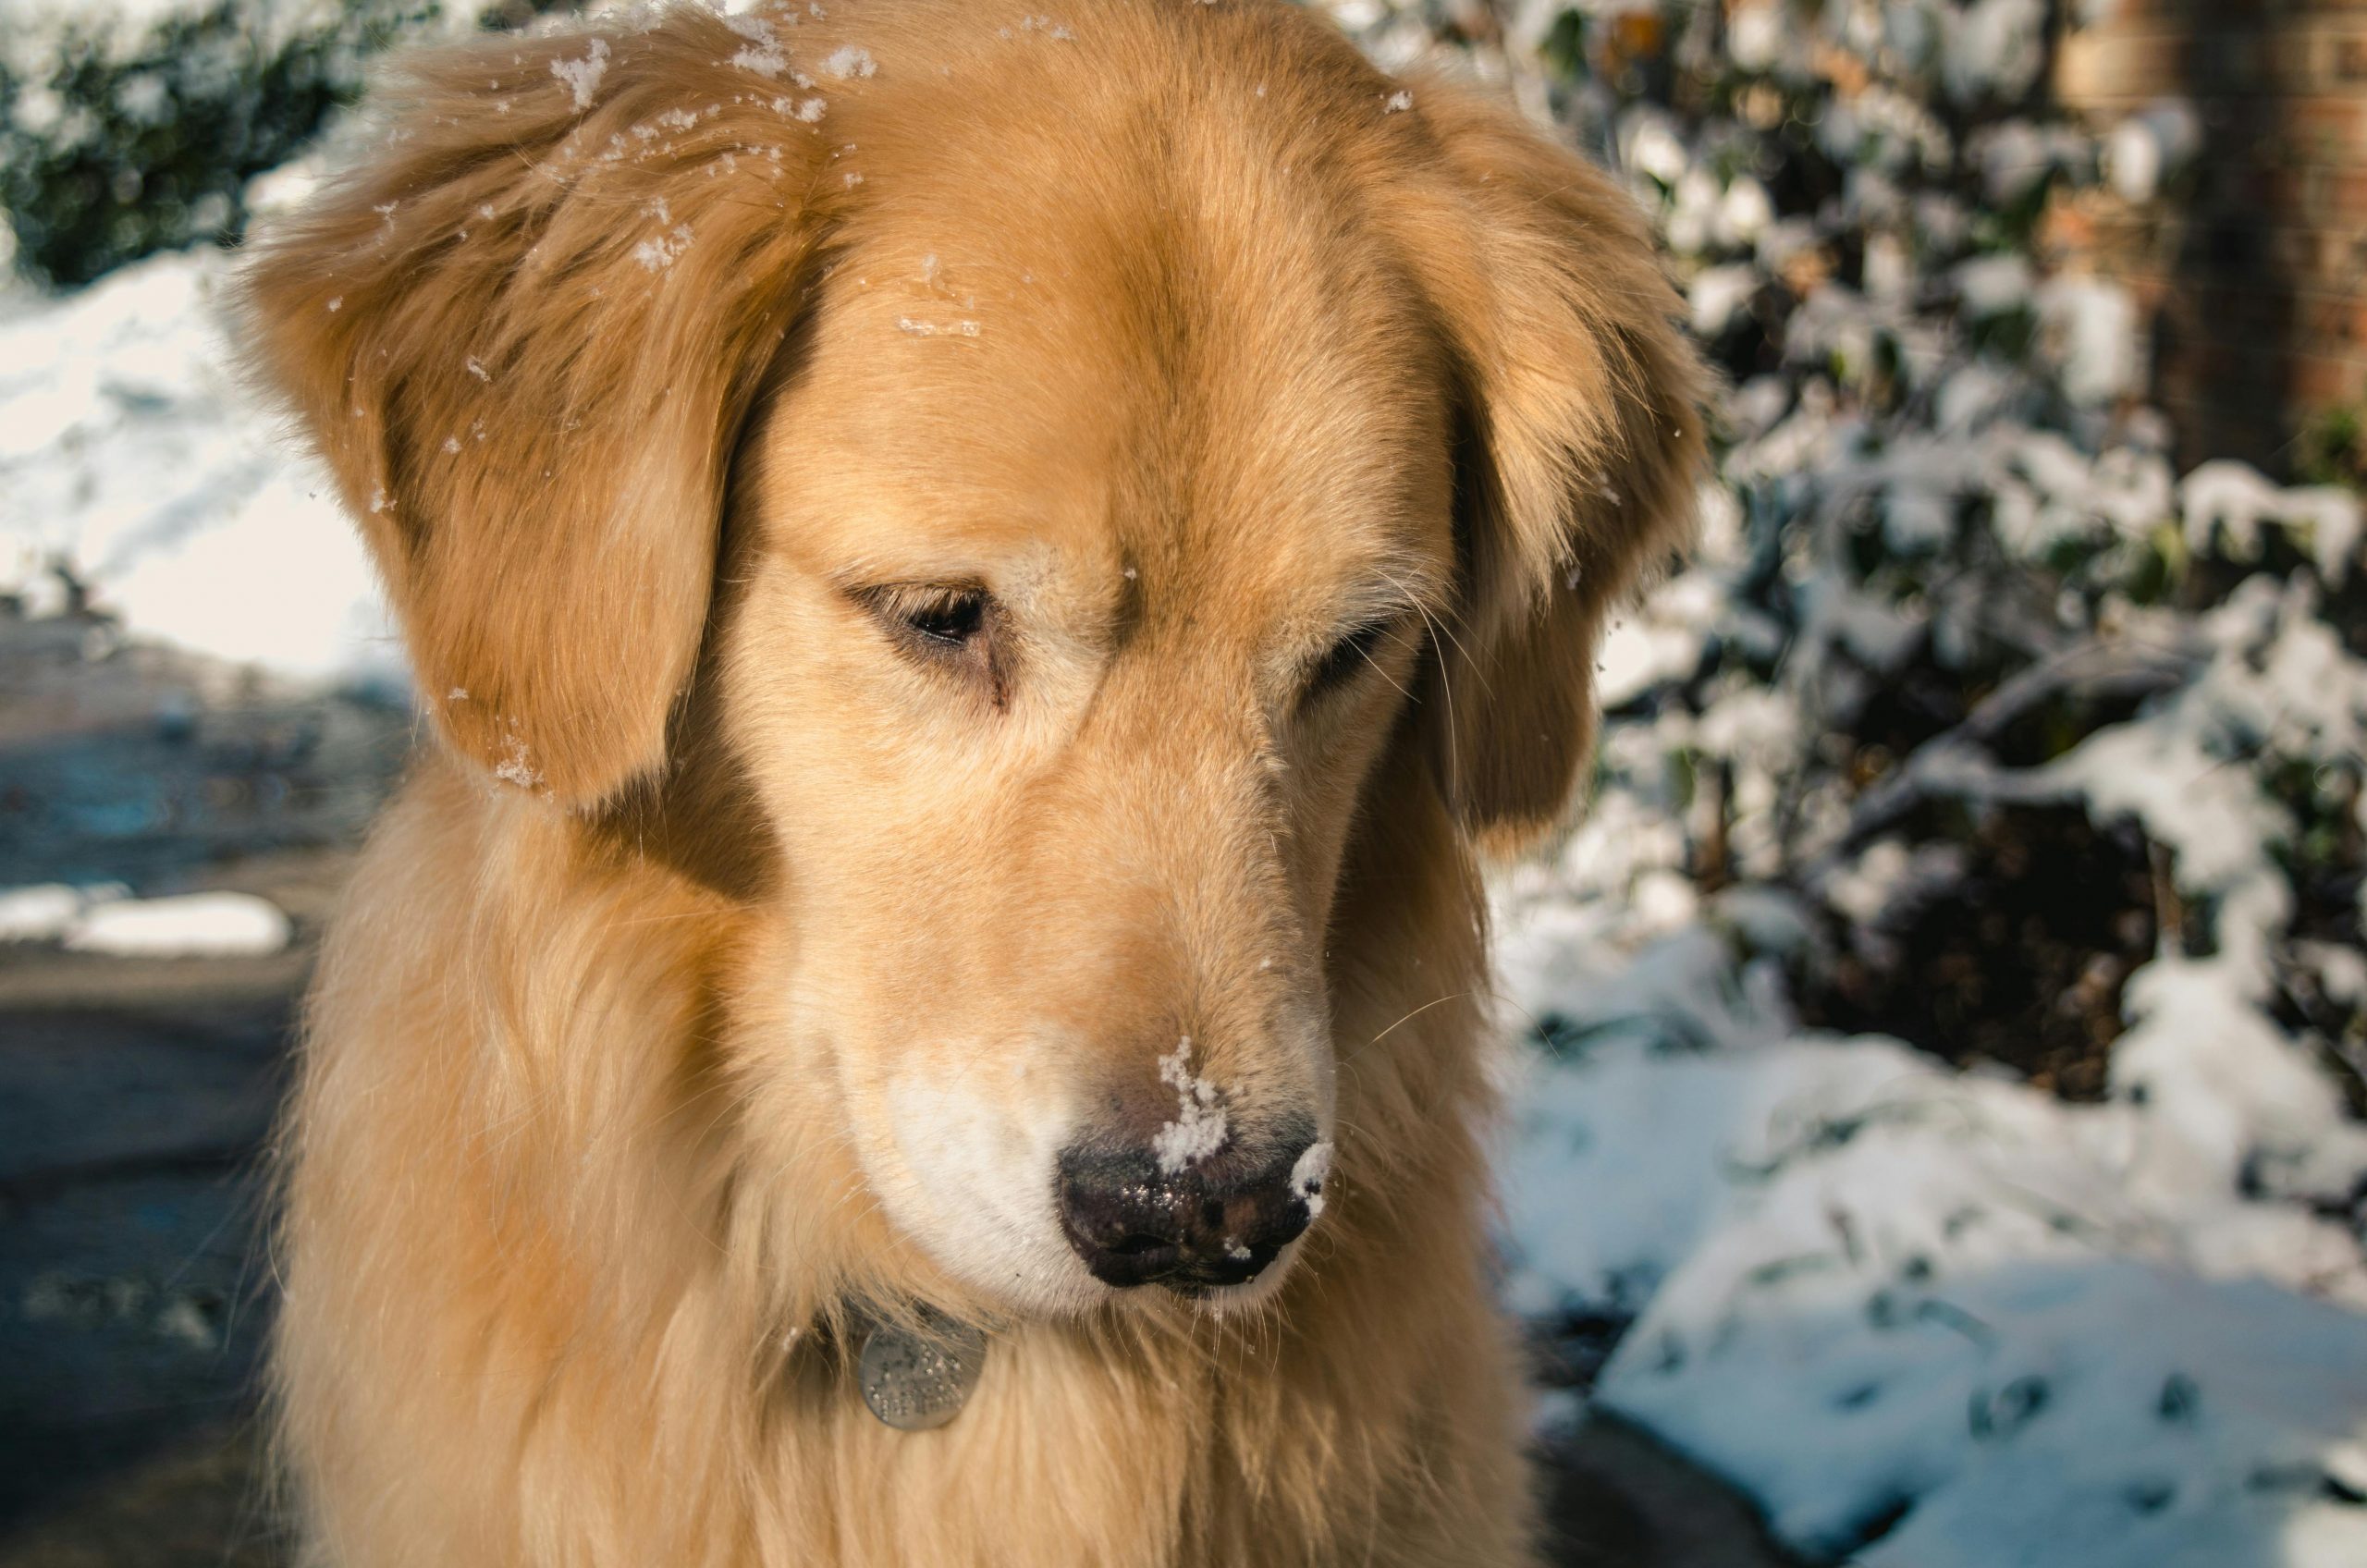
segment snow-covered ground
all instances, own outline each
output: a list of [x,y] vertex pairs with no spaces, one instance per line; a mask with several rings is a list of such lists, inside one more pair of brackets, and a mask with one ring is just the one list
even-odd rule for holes
[[[1510,994],[1591,1043],[1528,1062],[1505,1171],[1515,1305],[1536,1316],[1637,1314],[1594,1395],[1734,1479],[1761,1501],[1780,1537],[1810,1555],[1922,1568],[2019,1563],[2112,1568],[2367,1562],[2367,1277],[2355,1231],[2296,1204],[2245,1197],[2230,1165],[2285,1132],[2271,1108],[2228,1096],[2211,1127],[2182,1124],[2174,1101],[2075,1106],[2002,1077],[1955,1072],[1894,1040],[1802,1034],[1787,1022],[1767,953],[1794,937],[1788,912],[1749,893],[1722,898],[1677,930],[1631,948],[1608,940],[1567,886],[1541,874],[1506,888],[1502,946]],[[2301,1156],[2365,1170],[2357,1126],[2334,1123],[2322,1096],[2298,1084],[2309,1134],[2286,1146]],[[2179,1023],[2198,1065],[2217,1066],[2226,1016],[2208,1007]]]
[[212,248],[156,256],[118,270],[82,292],[53,302],[18,294],[0,308],[0,594],[17,594],[34,614],[65,608],[77,583],[94,605],[118,615],[131,633],[304,678],[384,676],[402,668],[366,557],[317,471],[285,443],[279,423],[240,387],[215,310],[227,258]]
[[[2174,105],[2091,138],[2061,125],[1991,115],[1954,151],[1935,109],[2026,86],[2037,0],[1830,2],[1811,24],[1763,0],[1729,6],[1721,48],[1738,91],[1806,92],[1809,57],[1864,56],[1869,76],[1814,131],[1850,178],[1818,213],[1781,212],[1763,146],[1729,120],[1697,125],[1535,65],[1564,7],[1516,5],[1503,45],[1477,63],[1613,153],[1671,239],[1699,332],[1716,342],[1770,318],[1774,365],[1736,378],[1701,554],[1616,630],[1603,654],[1604,764],[1589,818],[1564,847],[1497,880],[1505,1024],[1520,1060],[1504,1165],[1512,1299],[1540,1322],[1629,1323],[1590,1394],[1740,1484],[1802,1552],[1893,1568],[2350,1567],[2367,1562],[2367,1131],[2343,1096],[2343,1072],[2367,1082],[2367,965],[2356,886],[2320,875],[2367,830],[2367,670],[2327,608],[2359,572],[2360,506],[2339,490],[2279,488],[2235,464],[2172,466],[2163,423],[2135,401],[2143,373],[2127,300],[2092,277],[2048,276],[1938,169],[2002,207],[2047,177],[2149,187],[2181,143]],[[152,257],[65,300],[0,297],[0,589],[45,615],[80,590],[141,636],[311,681],[400,677],[369,569],[317,477],[239,389],[213,310],[224,263],[197,251]],[[1830,1035],[1799,1023],[1801,976],[1886,962],[1908,919],[1981,920],[1967,877],[1974,823],[2010,808],[2046,809],[2141,833],[2158,900],[2139,964],[2109,981],[2115,1031],[2099,1097],[2079,1104],[2005,1067],[1960,1068],[1961,1041]],[[0,937],[117,926],[136,944],[136,910],[46,888],[0,905]],[[1385,59],[1412,59],[1435,41],[1439,6],[1345,0],[1332,7]],[[1964,708],[1893,754],[1868,737],[1885,696],[1940,686]],[[1597,55],[1650,0],[1586,4]],[[2199,607],[2156,583],[2209,569],[2233,585]],[[2042,717],[2058,733],[2034,753],[2015,727]],[[1846,279],[1820,256],[1863,255]]]
[[285,949],[293,933],[288,915],[266,899],[234,891],[215,891],[136,900],[118,885],[38,884],[0,892],[0,942],[55,942],[69,951],[117,957],[236,957],[267,955]]

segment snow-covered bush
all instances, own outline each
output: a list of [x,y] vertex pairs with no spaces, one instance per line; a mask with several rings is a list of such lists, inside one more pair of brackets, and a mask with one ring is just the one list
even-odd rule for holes
[[[1336,6],[1385,59],[1459,55],[1611,161],[1658,220],[1699,337],[1729,377],[1700,548],[1613,631],[1601,659],[1607,721],[1591,814],[1557,854],[1499,880],[1509,1022],[1536,1041],[1509,1169],[1514,1290],[1583,1385],[1745,1484],[1796,1548],[1870,1563],[2325,1564],[2367,1559],[2367,576],[2359,496],[2336,484],[2288,488],[2173,442],[2152,409],[2136,307],[2054,242],[2068,197],[2128,169],[2044,101],[2050,10],[2038,0],[1536,0]],[[2335,417],[2313,447],[2324,480],[2356,447]]]
[[[1610,712],[1595,817],[1564,858],[1588,887],[1678,917],[1730,885],[1784,888],[1807,922],[1788,987],[1811,1017],[1845,1027],[1918,1016],[1935,1025],[1915,1043],[1950,1057],[1987,1056],[2091,1096],[2109,1089],[2095,1062],[2054,1050],[2076,1086],[2002,1036],[2001,1023],[2034,1042],[2066,1015],[2093,1057],[2120,1035],[2128,974],[2158,956],[2266,945],[2247,990],[2356,1094],[2357,1021],[2325,1036],[2305,1027],[2318,965],[2285,944],[2359,935],[2367,634],[2359,497],[2338,485],[2283,489],[2239,464],[2201,460],[2181,477],[2165,423],[2144,404],[2140,334],[2128,297],[2108,282],[2047,263],[2051,193],[2102,178],[2095,138],[2042,109],[2046,8],[2033,0],[1608,0],[1521,5],[1491,32],[1456,6],[1361,3],[1337,7],[1385,57],[1462,49],[1600,146],[1659,219],[1699,332],[1728,374],[1720,467],[1698,554],[1610,636],[1601,684]],[[1618,840],[1617,865],[1580,868],[1599,839]],[[2282,891],[2238,896],[2257,877]]]
[[[2268,944],[2245,994],[2294,1030],[2355,1097],[2363,1041],[2291,942],[2359,935],[2366,611],[2359,497],[2339,486],[2283,489],[2238,464],[2201,461],[2181,479],[2165,421],[2144,405],[2140,332],[2127,295],[2103,280],[2048,264],[2054,195],[2103,178],[2096,139],[2043,109],[2046,8],[2034,0],[1599,0],[1523,4],[1490,33],[1453,6],[1340,6],[1385,56],[1462,47],[1604,151],[1660,220],[1698,332],[1728,374],[1721,462],[1698,556],[1611,635],[1601,682],[1610,715],[1596,823],[1652,820],[1664,833],[1588,828],[1570,853],[1616,837],[1623,864],[1585,874],[1588,888],[1679,913],[1732,884],[1784,888],[1808,924],[1788,978],[1795,1002],[1815,1023],[1895,1029],[1944,1056],[1993,1059],[2086,1097],[2103,1094],[2130,974],[2157,956]],[[2295,683],[2230,694],[2238,665]],[[2233,891],[2248,876],[2275,881],[2274,907]]]
[[0,206],[18,268],[39,282],[76,286],[151,251],[235,236],[243,225],[242,190],[251,178],[291,158],[317,134],[328,114],[359,92],[362,60],[394,42],[434,27],[521,20],[543,6],[521,0],[0,0]]

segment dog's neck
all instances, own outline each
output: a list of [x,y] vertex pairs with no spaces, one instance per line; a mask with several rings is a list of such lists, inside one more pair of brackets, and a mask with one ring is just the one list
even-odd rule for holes
[[[636,1457],[687,1454],[667,1518],[727,1517],[744,1485],[779,1496],[786,1561],[830,1561],[833,1522],[855,1516],[906,1528],[883,1501],[924,1483],[940,1505],[923,1518],[1028,1516],[1062,1543],[1020,1562],[1144,1562],[1124,1532],[1080,1545],[1060,1535],[1079,1476],[1124,1495],[1093,1519],[1188,1519],[1203,1562],[1321,1561],[1331,1519],[1386,1519],[1420,1470],[1412,1450],[1357,1446],[1354,1434],[1393,1432],[1447,1408],[1472,1430],[1511,1416],[1486,1391],[1513,1386],[1500,1325],[1485,1305],[1479,1131],[1490,1099],[1481,1060],[1478,911],[1434,802],[1419,799],[1381,813],[1395,837],[1354,859],[1332,925],[1330,993],[1341,1063],[1339,1190],[1279,1295],[1256,1312],[1222,1315],[1153,1292],[1064,1322],[998,1318],[892,1228],[864,1182],[819,1047],[795,1038],[780,976],[796,972],[792,933],[663,865],[590,837],[533,802],[490,796],[476,778],[430,769],[407,790],[386,845],[357,880],[354,910],[329,945],[307,1079],[310,1127],[340,1130],[342,1163],[297,1167],[313,1214],[374,1193],[405,1194],[315,1244],[297,1325],[319,1337],[341,1284],[400,1257],[404,1290],[432,1278],[461,1340],[398,1334],[405,1358],[437,1373],[397,1378],[382,1395],[392,1409],[423,1384],[472,1393],[437,1417],[472,1434],[470,1448],[591,1461],[569,1445],[591,1430],[632,1432]],[[861,1396],[862,1304],[884,1316],[923,1301],[987,1331],[983,1378],[952,1421],[911,1436],[879,1422]],[[1247,1476],[1303,1500],[1304,1550],[1271,1550],[1274,1509],[1247,1506]],[[441,986],[380,964],[379,932],[421,929]],[[378,1376],[342,1354],[310,1365],[347,1380]],[[373,1089],[399,1072],[419,1091],[389,1101]],[[438,1485],[463,1492],[477,1477],[458,1464]],[[442,1158],[431,1132],[471,1151]]]

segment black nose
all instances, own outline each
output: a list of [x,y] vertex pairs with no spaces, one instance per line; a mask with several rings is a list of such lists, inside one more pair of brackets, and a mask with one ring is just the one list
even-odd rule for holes
[[1157,1282],[1185,1292],[1246,1282],[1260,1273],[1312,1220],[1328,1170],[1328,1147],[1318,1150],[1311,1136],[1294,1136],[1263,1147],[1233,1145],[1193,1165],[1165,1172],[1151,1150],[1088,1143],[1065,1150],[1059,1162],[1059,1202],[1064,1231],[1071,1245],[1097,1279],[1120,1288]]

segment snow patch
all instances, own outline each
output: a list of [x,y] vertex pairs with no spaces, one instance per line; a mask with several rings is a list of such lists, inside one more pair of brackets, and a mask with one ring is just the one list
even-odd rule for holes
[[1160,1173],[1171,1176],[1214,1155],[1225,1143],[1228,1135],[1227,1117],[1215,1084],[1189,1069],[1193,1043],[1188,1035],[1183,1036],[1174,1051],[1158,1059],[1159,1080],[1177,1091],[1180,1099],[1177,1118],[1164,1125],[1152,1141]]
[[876,74],[877,65],[867,49],[850,44],[841,46],[824,58],[820,68],[828,75],[840,80],[869,78]]
[[1290,1189],[1306,1207],[1310,1222],[1320,1218],[1326,1207],[1325,1188],[1332,1165],[1333,1146],[1329,1141],[1318,1141],[1306,1149],[1294,1163],[1289,1178]]
[[117,900],[95,902],[63,932],[63,944],[68,950],[110,956],[159,958],[264,956],[283,950],[293,931],[288,916],[265,899],[237,892],[208,892],[149,900]]
[[494,776],[501,781],[529,791],[538,790],[544,784],[544,776],[532,763],[530,749],[522,737],[513,734],[507,738],[503,755],[493,769]]
[[632,251],[632,259],[646,270],[654,272],[667,269],[688,249],[693,238],[692,228],[686,224],[681,224],[655,238],[637,242]]
[[574,107],[579,111],[588,110],[594,103],[598,85],[607,68],[610,50],[606,39],[594,38],[588,41],[587,55],[581,60],[555,59],[550,63],[550,73],[570,90]]
[[1706,268],[1694,278],[1686,292],[1692,325],[1697,336],[1712,340],[1721,336],[1757,294],[1761,285],[1756,268],[1746,264]]
[[0,942],[53,942],[62,940],[83,913],[98,900],[124,897],[128,891],[117,884],[94,888],[58,884],[44,884],[0,890]]
[[235,372],[215,306],[227,257],[211,246],[148,258],[61,300],[18,296],[0,300],[0,593],[17,594],[31,612],[63,609],[42,586],[66,571],[135,639],[162,640],[202,654],[303,679],[400,679],[403,664],[373,570],[324,472],[287,445],[282,420],[254,403]]
[[778,79],[789,69],[789,61],[770,21],[754,15],[741,15],[724,18],[733,31],[748,42],[730,57],[729,65],[771,79]]
[[2228,549],[2241,559],[2258,557],[2263,526],[2270,521],[2282,524],[2308,546],[2328,582],[2341,583],[2358,558],[2362,534],[2362,510],[2356,496],[2335,486],[2278,487],[2244,462],[2223,459],[2200,464],[2178,486],[2189,547],[2201,551],[2212,546],[2214,531],[2224,535]]

